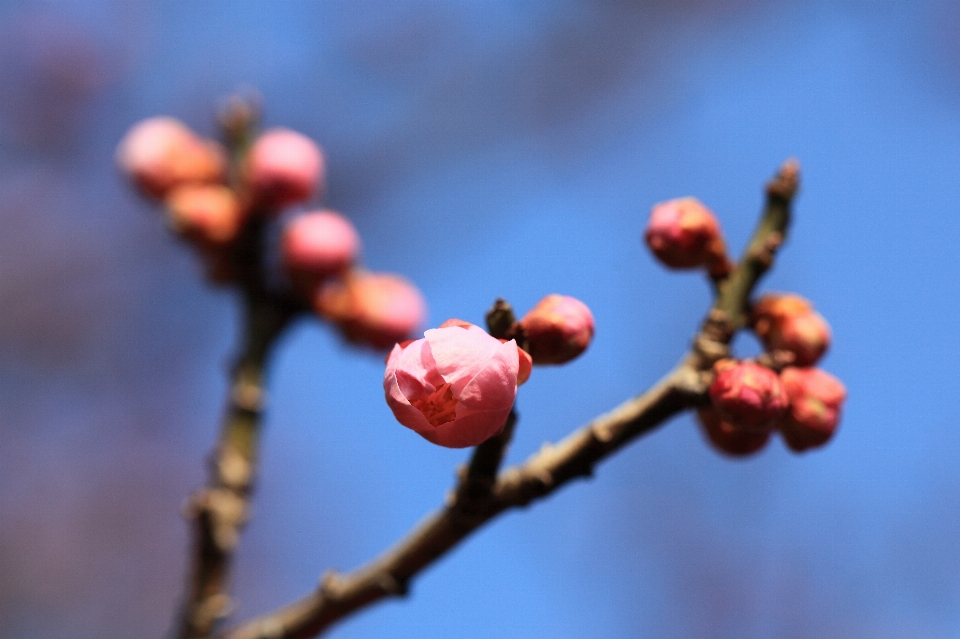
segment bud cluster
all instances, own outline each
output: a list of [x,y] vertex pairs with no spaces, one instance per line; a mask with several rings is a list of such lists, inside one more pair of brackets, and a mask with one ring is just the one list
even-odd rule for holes
[[[295,131],[281,128],[268,129],[254,138],[248,148],[235,148],[235,165],[228,171],[227,153],[219,143],[201,138],[180,121],[169,117],[153,117],[135,124],[117,147],[117,161],[120,168],[146,196],[163,203],[170,229],[197,250],[207,265],[208,278],[217,283],[234,283],[240,278],[239,271],[249,266],[251,254],[262,260],[261,251],[249,244],[265,242],[265,226],[291,206],[306,204],[323,189],[325,165],[323,153],[313,140]],[[424,323],[426,311],[422,296],[415,287],[399,275],[371,273],[356,266],[362,242],[352,222],[333,210],[317,209],[281,219],[279,261],[295,295],[320,316],[333,322],[348,340],[382,349],[414,333]]]
[[[767,351],[760,359],[771,364],[770,368],[755,362],[724,359],[714,364],[713,381],[709,389],[710,405],[699,410],[699,421],[708,440],[720,451],[735,456],[747,455],[763,448],[776,430],[790,449],[799,452],[825,444],[836,430],[846,391],[841,381],[814,366],[829,347],[831,336],[829,325],[808,300],[794,294],[767,294],[752,306],[749,324]],[[716,282],[725,279],[733,271],[717,217],[696,198],[686,197],[659,203],[653,207],[644,236],[648,246],[661,263],[672,269],[703,268]]]
[[761,450],[775,430],[779,432],[789,449],[799,452],[824,445],[833,435],[837,427],[846,392],[842,383],[830,374],[814,366],[827,349],[830,339],[829,326],[804,298],[791,294],[771,294],[761,298],[753,307],[752,326],[767,350],[766,359],[785,367],[778,372],[750,361],[720,360],[714,367],[714,380],[709,390],[711,405],[699,411],[700,422],[707,437],[717,449],[731,455],[745,455]]

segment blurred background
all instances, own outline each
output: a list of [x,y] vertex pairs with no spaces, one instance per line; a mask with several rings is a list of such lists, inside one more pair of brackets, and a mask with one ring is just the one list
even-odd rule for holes
[[[735,250],[744,244],[760,210],[762,185],[785,157],[800,157],[805,176],[791,237],[764,289],[795,291],[812,299],[832,325],[836,342],[822,365],[847,383],[850,396],[839,434],[827,448],[795,457],[777,439],[758,456],[734,462],[709,450],[689,417],[679,418],[604,464],[593,481],[576,483],[542,504],[497,520],[421,577],[408,600],[386,602],[333,629],[335,638],[532,637],[886,638],[960,636],[960,434],[957,417],[960,292],[960,9],[949,1],[705,0],[494,0],[153,2],[142,0],[0,1],[0,637],[15,639],[163,637],[180,595],[188,539],[179,506],[205,479],[203,461],[214,440],[225,393],[224,369],[237,329],[232,296],[204,286],[196,259],[165,231],[160,215],[117,176],[112,152],[129,125],[149,115],[170,114],[211,136],[219,99],[245,84],[260,88],[268,124],[292,127],[319,140],[330,164],[326,204],[349,215],[363,234],[365,264],[406,274],[425,291],[434,325],[452,316],[478,322],[493,299],[503,295],[523,313],[548,292],[577,296],[592,308],[599,328],[591,349],[571,366],[537,370],[517,399],[522,421],[509,459],[515,462],[650,385],[682,356],[710,300],[701,277],[661,270],[639,241],[651,204],[693,194],[715,209]],[[465,452],[433,447],[395,422],[382,398],[382,356],[347,348],[326,326],[304,322],[283,342],[275,362],[260,484],[237,564],[235,590],[241,617],[261,612],[309,591],[327,567],[351,568],[374,556],[440,503]],[[735,344],[742,355],[758,350],[746,335]]]

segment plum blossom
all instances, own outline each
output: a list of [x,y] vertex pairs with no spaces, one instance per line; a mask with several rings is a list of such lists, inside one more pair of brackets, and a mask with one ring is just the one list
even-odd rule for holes
[[501,431],[516,398],[520,362],[519,348],[514,340],[504,342],[492,337],[479,327],[460,321],[424,332],[424,338],[394,347],[387,360],[384,383],[386,401],[399,422],[435,444],[453,448],[476,446]]
[[367,272],[359,269],[353,269],[341,280],[331,280],[318,287],[313,296],[313,307],[319,315],[335,323],[349,341],[368,345],[377,349],[387,348],[398,341],[408,338],[423,325],[426,315],[426,304],[420,291],[406,279],[396,274]]
[[669,268],[686,269],[706,266],[711,275],[719,277],[727,275],[731,269],[719,223],[714,213],[695,198],[687,197],[659,203],[653,207],[645,234],[646,243],[659,261]]
[[263,133],[253,144],[246,159],[246,179],[250,197],[256,206],[278,208],[308,200],[323,185],[324,159],[319,146],[311,139],[297,132],[283,128],[274,128]]
[[221,181],[225,174],[226,162],[223,150],[217,143],[199,137],[183,123],[173,117],[157,116],[140,121],[130,128],[118,146],[116,153],[116,160],[119,167],[145,194],[155,198],[164,198],[175,186],[191,183],[209,183]]
[[322,277],[342,272],[356,260],[360,247],[360,238],[354,226],[344,217],[336,212],[328,210],[318,210],[306,213],[291,221],[284,229],[281,241],[281,255],[284,265],[290,272],[318,277]]
[[572,297],[555,294],[551,294],[543,298],[519,323],[525,335],[534,364],[562,364],[576,358],[586,350],[595,332],[594,319],[590,309],[582,302]]

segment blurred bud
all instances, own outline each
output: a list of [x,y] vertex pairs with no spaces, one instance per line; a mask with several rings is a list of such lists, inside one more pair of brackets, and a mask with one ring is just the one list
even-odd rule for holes
[[285,266],[291,274],[319,278],[343,272],[355,261],[360,247],[359,235],[354,227],[346,218],[335,212],[327,210],[320,210],[304,214],[291,221],[284,229],[281,241],[281,257]]
[[754,331],[769,351],[786,351],[794,355],[793,363],[798,366],[811,366],[819,360],[830,345],[831,335],[829,326],[823,317],[814,311],[809,301],[800,296],[792,294],[769,294],[760,298],[753,308],[751,318]]
[[435,444],[455,448],[478,445],[501,431],[514,403],[518,381],[519,350],[514,340],[501,342],[476,326],[462,322],[426,331],[423,337],[404,346],[396,344],[388,357],[384,380],[385,399],[399,422]]
[[712,277],[724,277],[733,269],[726,255],[726,250],[719,224],[713,212],[695,198],[687,197],[659,203],[653,207],[645,234],[645,240],[656,257],[667,267],[678,269],[686,269],[706,266]]
[[318,314],[337,324],[349,341],[366,344],[375,348],[386,348],[397,342],[410,337],[425,322],[426,308],[422,295],[416,287],[400,275],[371,273],[357,270],[350,272],[344,280],[331,280],[319,287],[314,297],[314,306]]
[[732,427],[747,431],[758,431],[769,430],[775,421],[787,407],[788,400],[777,374],[769,369],[751,362],[740,362],[730,359],[719,360],[714,366],[715,378],[709,389],[710,398],[724,420],[730,423]]
[[322,153],[317,144],[307,137],[290,129],[276,128],[267,131],[257,138],[247,154],[245,175],[248,189],[254,206],[276,209],[307,200],[320,188],[323,179],[324,163]]
[[552,294],[543,298],[534,308],[529,311],[519,323],[528,346],[534,364],[561,364],[576,358],[586,350],[594,334],[594,319],[590,310],[586,305],[572,297]]
[[243,210],[234,192],[225,186],[212,184],[188,184],[175,188],[169,195],[166,201],[170,225],[177,234],[187,239],[204,245],[219,247],[224,246],[235,240],[241,228],[243,219]]
[[768,429],[749,431],[738,428],[723,419],[718,411],[714,407],[703,408],[698,411],[699,422],[705,435],[717,450],[731,456],[745,456],[758,451],[766,445],[770,438],[772,430]]
[[793,450],[798,452],[825,444],[833,435],[839,422],[841,406],[846,398],[846,390],[843,384],[835,377],[818,368],[787,367],[781,373],[781,382],[790,401],[790,409],[779,422],[778,427],[787,445]]
[[222,181],[225,173],[226,162],[221,148],[214,142],[201,139],[181,122],[173,118],[160,116],[147,119],[135,124],[127,133],[119,144],[116,154],[117,165],[146,194],[159,199],[164,197],[176,186],[189,183],[208,183]]

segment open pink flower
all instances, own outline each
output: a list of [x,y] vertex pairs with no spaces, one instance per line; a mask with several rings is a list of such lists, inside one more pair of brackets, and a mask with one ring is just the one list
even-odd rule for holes
[[502,343],[477,326],[449,325],[442,328],[427,330],[422,339],[394,347],[387,360],[384,382],[386,400],[398,421],[435,444],[453,448],[476,446],[501,431],[516,397],[519,368],[518,348],[514,340]]

